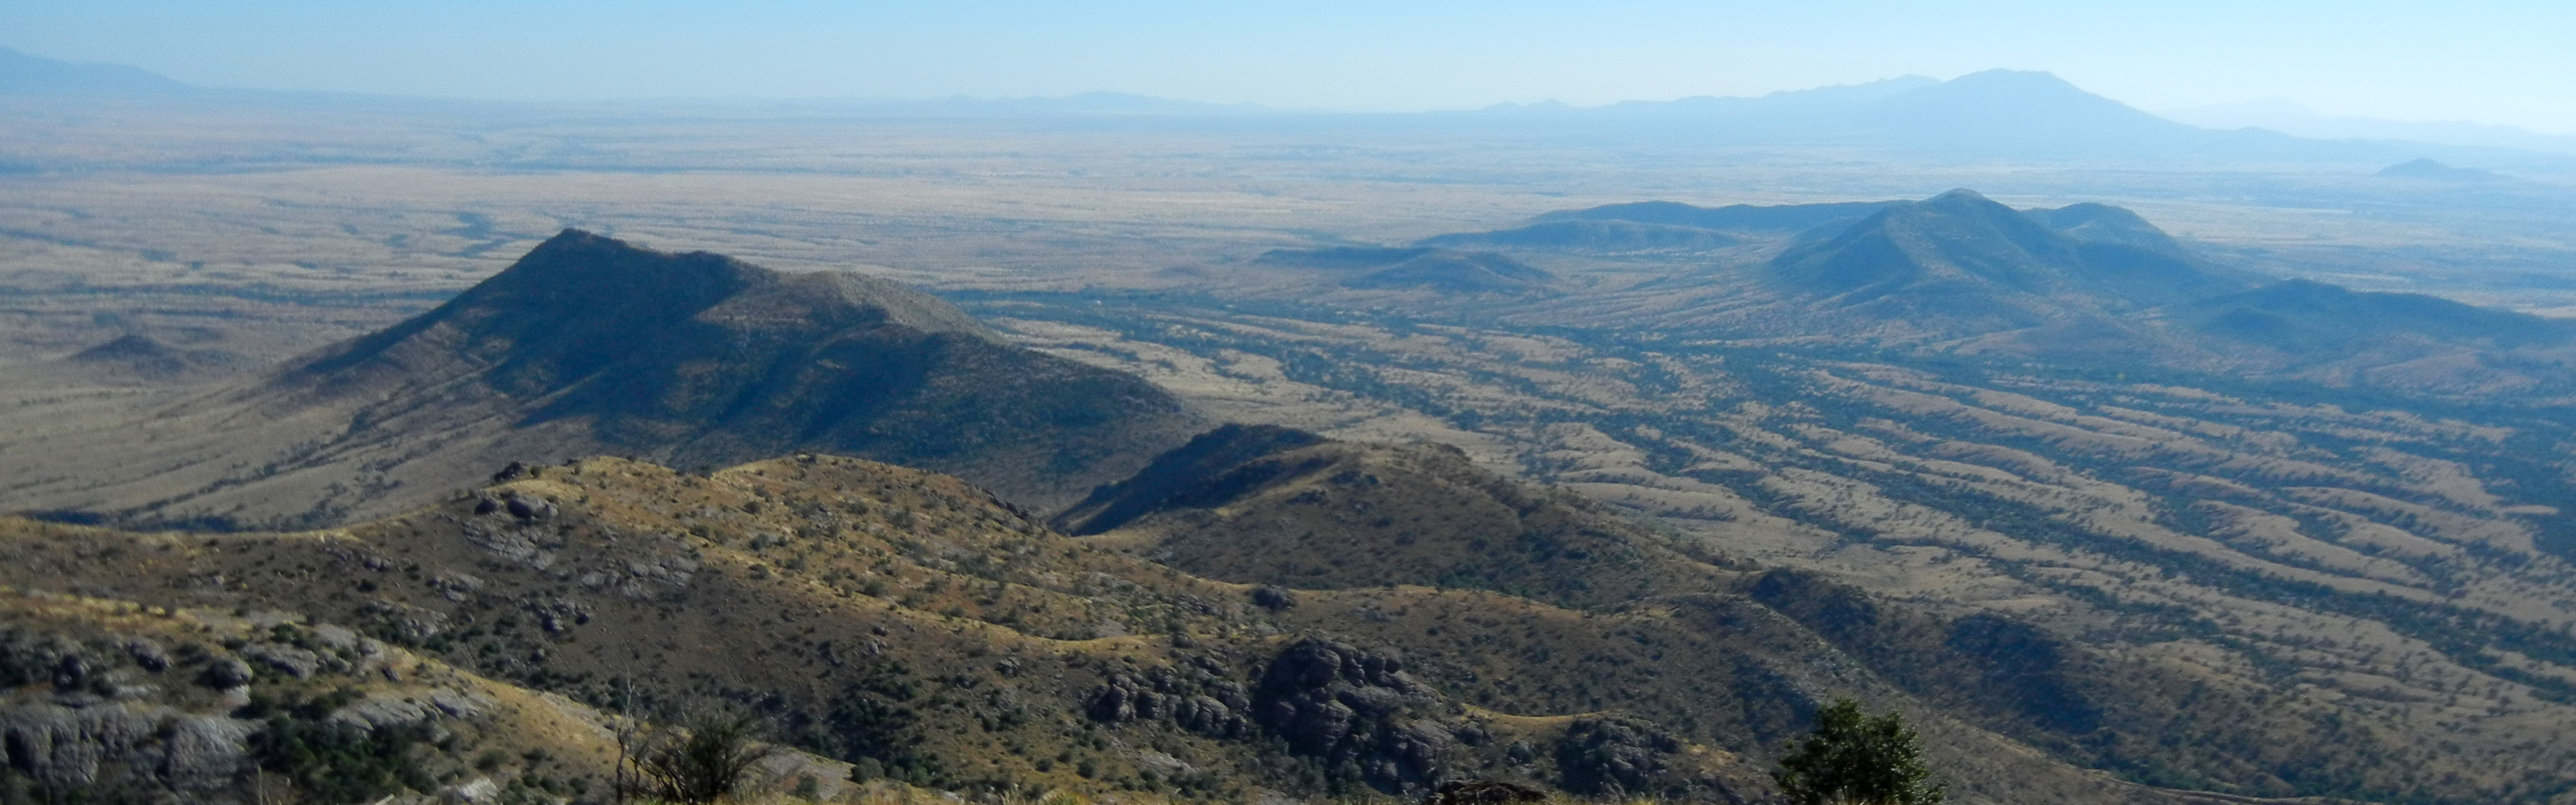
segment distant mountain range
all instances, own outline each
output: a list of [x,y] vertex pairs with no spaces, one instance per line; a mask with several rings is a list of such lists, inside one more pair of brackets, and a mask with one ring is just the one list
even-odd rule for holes
[[[1343,127],[1439,127],[1637,137],[1684,137],[1716,143],[1794,145],[1853,145],[1935,153],[2065,160],[2166,153],[2235,158],[2395,161],[2425,156],[2428,147],[2353,139],[2351,134],[2328,133],[2311,140],[2263,128],[2206,129],[2154,115],[2083,90],[2046,72],[1990,70],[1943,81],[1913,75],[1862,84],[1770,93],[1759,97],[1696,97],[1670,101],[1630,101],[1599,107],[1505,104],[1474,111],[1380,114],[1354,114],[1174,100],[1125,93],[1095,92],[1055,98],[761,101],[754,105],[771,112],[919,117],[1110,117],[1171,120],[1289,118],[1330,120]],[[0,95],[131,97],[216,96],[239,101],[333,98],[345,103],[391,99],[314,93],[200,89],[135,67],[61,62],[0,48]],[[2383,128],[2367,140],[2403,140],[2403,132],[2423,131],[2433,153],[2450,157],[2497,148],[2576,153],[2576,139],[2528,135],[2461,138],[2447,127]],[[646,100],[632,105],[637,110],[743,106],[741,101]]]
[[2325,115],[2283,98],[2273,98],[2166,111],[2161,116],[2196,126],[2219,129],[2257,127],[2305,138],[2404,141],[2576,154],[2576,136],[2542,134],[2518,127],[2461,122],[2411,122]]

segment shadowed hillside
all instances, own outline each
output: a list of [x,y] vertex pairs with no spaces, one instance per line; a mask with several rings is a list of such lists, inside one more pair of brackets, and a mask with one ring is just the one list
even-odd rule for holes
[[1421,583],[1493,590],[1571,605],[1596,606],[1658,594],[1711,589],[1712,581],[1693,567],[1704,564],[1733,568],[1736,563],[1706,554],[1694,561],[1676,552],[1676,545],[1578,495],[1532,487],[1478,468],[1454,448],[1425,444],[1394,446],[1336,443],[1287,429],[1230,425],[1199,437],[1119,486],[1105,488],[1068,514],[1070,533],[1087,535],[1202,576],[1231,581],[1326,589]]
[[[1133,470],[1195,429],[1196,416],[1144,380],[1008,346],[954,307],[899,284],[844,273],[782,274],[708,253],[668,254],[570,230],[539,246],[510,268],[424,315],[304,358],[264,377],[162,412],[143,423],[10,446],[46,461],[25,468],[8,501],[16,508],[78,509],[143,521],[331,521],[351,513],[383,513],[476,481],[498,464],[602,453],[647,456],[685,466],[727,464],[799,449],[828,449],[958,472],[1024,506],[1052,509]],[[111,462],[70,475],[56,471],[92,461]]]

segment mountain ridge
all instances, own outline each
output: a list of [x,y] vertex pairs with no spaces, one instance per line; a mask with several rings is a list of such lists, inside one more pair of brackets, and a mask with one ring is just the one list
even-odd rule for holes
[[[493,465],[610,453],[653,457],[685,466],[730,464],[750,457],[820,449],[903,460],[961,473],[1032,509],[1052,509],[1131,471],[1198,428],[1198,414],[1139,378],[1013,347],[951,305],[893,282],[834,273],[782,274],[711,253],[661,253],[569,229],[533,249],[510,268],[427,313],[160,411],[140,424],[139,440],[124,431],[52,435],[14,448],[51,459],[16,471],[40,479],[17,487],[11,503],[22,509],[79,510],[158,523],[210,517],[215,525],[276,517],[318,526],[346,516],[394,510],[480,478]],[[60,467],[113,461],[88,471],[89,483],[70,482]]]

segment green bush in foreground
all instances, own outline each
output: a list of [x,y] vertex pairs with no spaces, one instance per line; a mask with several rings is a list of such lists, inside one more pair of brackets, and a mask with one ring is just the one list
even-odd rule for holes
[[1772,775],[1784,795],[1795,805],[1936,805],[1944,800],[1947,782],[1934,779],[1922,756],[1917,735],[1894,710],[1874,718],[1863,713],[1858,702],[1845,697],[1818,711],[1816,728]]

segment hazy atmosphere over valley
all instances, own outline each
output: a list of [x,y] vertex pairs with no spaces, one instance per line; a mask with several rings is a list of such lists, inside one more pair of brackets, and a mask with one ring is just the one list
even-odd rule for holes
[[2576,48],[2576,10],[2537,3],[1806,4],[539,3],[370,4],[19,0],[0,8],[0,799],[0,803],[984,803],[988,805],[1761,803],[1879,805],[2576,803]]

